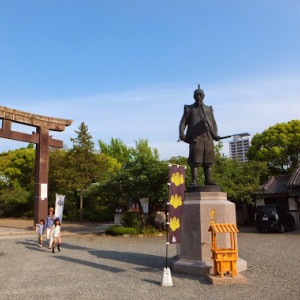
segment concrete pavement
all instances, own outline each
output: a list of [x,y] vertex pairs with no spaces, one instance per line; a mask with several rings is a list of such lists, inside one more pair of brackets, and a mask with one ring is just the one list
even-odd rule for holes
[[[300,269],[299,251],[300,235],[296,232],[288,232],[283,234],[273,233],[258,234],[254,229],[238,233],[239,255],[248,261],[248,270],[242,273],[248,278],[248,285],[212,286],[202,277],[172,273],[174,287],[160,287],[162,272],[165,265],[165,237],[112,237],[99,234],[75,234],[62,237],[62,243],[61,252],[53,253],[45,247],[38,247],[36,235],[4,236],[0,241],[0,299],[47,299],[51,298],[60,299],[100,299],[119,300],[189,299],[218,299],[233,300],[248,299],[252,300],[263,299],[300,299],[300,289],[299,285]],[[169,257],[174,256],[176,247],[170,245]]]
[[[0,218],[0,237],[18,236],[27,235],[36,235],[36,230],[34,226],[33,227],[34,220],[29,218],[24,219],[20,218]],[[64,236],[69,235],[78,234],[101,233],[103,233],[109,226],[114,225],[110,223],[106,224],[101,223],[81,222],[76,222],[64,221],[62,225],[62,229]]]

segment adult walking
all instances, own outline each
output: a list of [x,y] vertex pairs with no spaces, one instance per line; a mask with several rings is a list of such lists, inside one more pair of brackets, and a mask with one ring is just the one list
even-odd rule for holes
[[54,210],[51,206],[48,211],[48,215],[46,219],[45,227],[46,229],[46,234],[48,243],[48,247],[50,250],[52,245],[53,239],[53,237],[51,235],[51,230],[53,227],[54,222],[55,218],[54,214]]

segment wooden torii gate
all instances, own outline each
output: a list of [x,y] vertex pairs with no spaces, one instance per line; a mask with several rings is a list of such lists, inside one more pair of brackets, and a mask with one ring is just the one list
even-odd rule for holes
[[[53,118],[24,112],[0,106],[0,119],[2,119],[2,128],[0,128],[0,137],[20,141],[36,144],[35,175],[35,187],[34,210],[34,220],[37,224],[42,217],[46,220],[48,208],[48,175],[49,153],[49,147],[63,148],[63,141],[54,139],[49,135],[49,131],[57,131],[61,132],[64,131],[66,126],[70,126],[73,121],[64,119]],[[11,130],[11,126],[12,122],[18,123],[31,126],[36,127],[36,132],[32,132],[32,134],[28,134]]]

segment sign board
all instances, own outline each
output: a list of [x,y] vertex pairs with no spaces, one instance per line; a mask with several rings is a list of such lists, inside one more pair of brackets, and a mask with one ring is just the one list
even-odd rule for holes
[[143,213],[148,213],[149,211],[149,198],[141,198],[140,201],[141,205],[143,209]]
[[45,184],[41,184],[41,200],[43,200],[47,199],[48,195],[48,185],[44,183]]

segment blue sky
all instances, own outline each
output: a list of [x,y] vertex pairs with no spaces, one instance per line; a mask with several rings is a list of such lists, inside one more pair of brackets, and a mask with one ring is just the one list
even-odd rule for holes
[[[66,0],[62,1],[48,0],[0,0],[0,105],[37,114],[74,120],[74,124],[63,133],[53,133],[54,138],[63,139],[66,145],[71,146],[70,137],[76,137],[74,132],[82,121],[86,122],[96,144],[99,138],[109,143],[111,137],[120,138],[130,146],[139,138],[147,138],[151,146],[158,148],[162,160],[177,155],[188,155],[188,145],[178,142],[178,126],[185,104],[193,104],[193,92],[199,82],[206,95],[205,104],[213,106],[220,136],[247,131],[252,135],[278,123],[300,118],[300,2],[296,0],[275,1],[222,0],[198,1],[190,0]],[[1,139],[0,152],[18,148],[27,144],[9,140]],[[13,130],[33,131],[14,124]],[[227,140],[224,149],[226,154]]]

